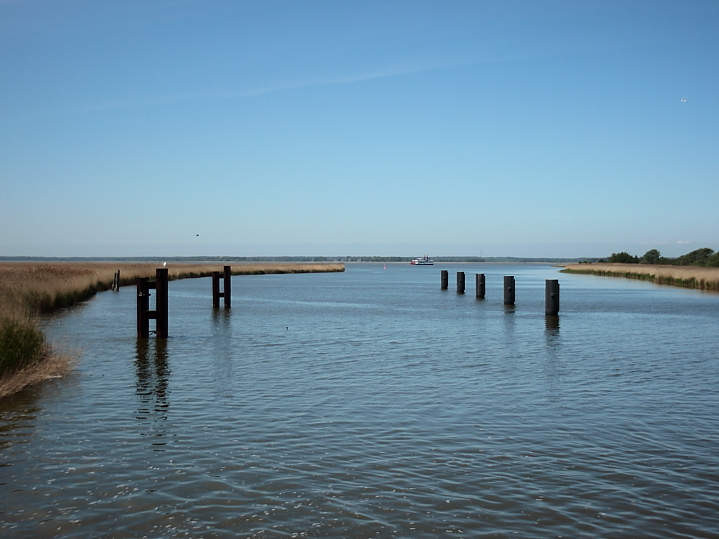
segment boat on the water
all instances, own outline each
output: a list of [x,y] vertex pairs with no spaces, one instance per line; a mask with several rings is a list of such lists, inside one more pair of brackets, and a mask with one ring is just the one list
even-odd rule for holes
[[428,255],[423,256],[425,257],[413,259],[410,263],[412,265],[433,265],[434,263],[432,259],[430,259]]

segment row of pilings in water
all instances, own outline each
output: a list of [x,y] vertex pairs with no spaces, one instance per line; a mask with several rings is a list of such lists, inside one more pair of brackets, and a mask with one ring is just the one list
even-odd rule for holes
[[[156,337],[161,338],[168,338],[168,268],[157,268],[154,282],[146,277],[136,278],[137,296],[137,334],[139,338],[148,338],[150,333],[149,322],[153,318],[156,322]],[[212,271],[212,286],[213,308],[220,308],[220,298],[224,299],[224,307],[231,308],[231,266],[224,266],[224,272]],[[559,280],[546,280],[545,295],[545,315],[558,316],[559,308]],[[513,276],[504,276],[504,305],[515,305],[515,280]],[[476,298],[485,299],[485,274],[476,274]],[[465,294],[465,272],[457,272],[457,293]],[[441,270],[441,289],[448,290],[448,270]],[[156,292],[155,310],[150,310],[150,292],[153,288]],[[119,282],[120,272],[118,270],[113,283],[113,290],[119,290]],[[220,281],[224,281],[224,290],[220,290]]]
[[[546,279],[545,284],[545,315],[556,316],[559,312],[559,280]],[[515,280],[514,276],[504,276],[504,305],[515,305]],[[485,274],[475,274],[476,282],[476,299],[485,299]],[[465,294],[465,272],[457,272],[457,294]],[[449,278],[448,270],[441,270],[441,290],[447,290]]]

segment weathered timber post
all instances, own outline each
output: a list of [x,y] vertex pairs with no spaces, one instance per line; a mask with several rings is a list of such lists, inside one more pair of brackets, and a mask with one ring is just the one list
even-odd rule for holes
[[442,270],[441,273],[441,289],[444,290],[448,289],[448,270]]
[[465,273],[463,272],[457,272],[457,293],[460,294],[464,294],[465,290]]
[[156,308],[155,312],[156,324],[156,336],[163,339],[168,337],[168,268],[156,268]]
[[224,291],[223,289],[224,307],[227,308],[231,308],[231,266],[224,266]]
[[558,280],[546,280],[545,285],[545,315],[558,315],[560,304],[560,289]]
[[137,334],[138,338],[145,338],[149,337],[149,319],[148,315],[149,307],[149,278],[143,277],[136,278],[137,296]]
[[485,274],[476,274],[476,299],[485,299]]
[[514,305],[515,301],[515,280],[513,276],[504,276],[504,305]]
[[212,288],[213,304],[213,308],[220,308],[220,296],[221,298],[220,289],[220,271],[212,271]]
[[114,291],[119,291],[120,281],[120,270],[118,270],[114,275],[112,287],[113,292]]

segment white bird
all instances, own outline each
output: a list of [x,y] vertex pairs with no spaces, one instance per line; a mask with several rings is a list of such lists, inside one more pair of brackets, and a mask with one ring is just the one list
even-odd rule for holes
[[683,98],[679,100],[683,103],[686,103],[687,102],[685,98],[684,100]]
[[163,267],[166,267],[167,266],[167,262],[164,262],[163,265]]

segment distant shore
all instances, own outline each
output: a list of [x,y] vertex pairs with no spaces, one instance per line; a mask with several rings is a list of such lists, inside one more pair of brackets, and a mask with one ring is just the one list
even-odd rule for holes
[[[382,256],[366,255],[364,256],[345,256],[333,257],[315,256],[247,257],[172,257],[160,259],[169,263],[196,264],[234,264],[257,263],[261,264],[279,262],[302,263],[368,263],[372,262],[381,263],[408,263],[416,257],[396,256]],[[527,257],[487,257],[465,256],[431,256],[435,263],[523,263],[564,264],[598,262],[600,258],[579,257],[575,258]],[[158,257],[138,257],[134,258],[116,257],[97,257],[93,258],[79,257],[68,257],[64,258],[56,257],[0,256],[0,262],[75,262],[154,262]]]
[[711,267],[634,264],[622,264],[595,263],[591,264],[567,264],[562,271],[568,273],[630,278],[651,281],[655,283],[690,288],[705,290],[719,291],[719,268]]

